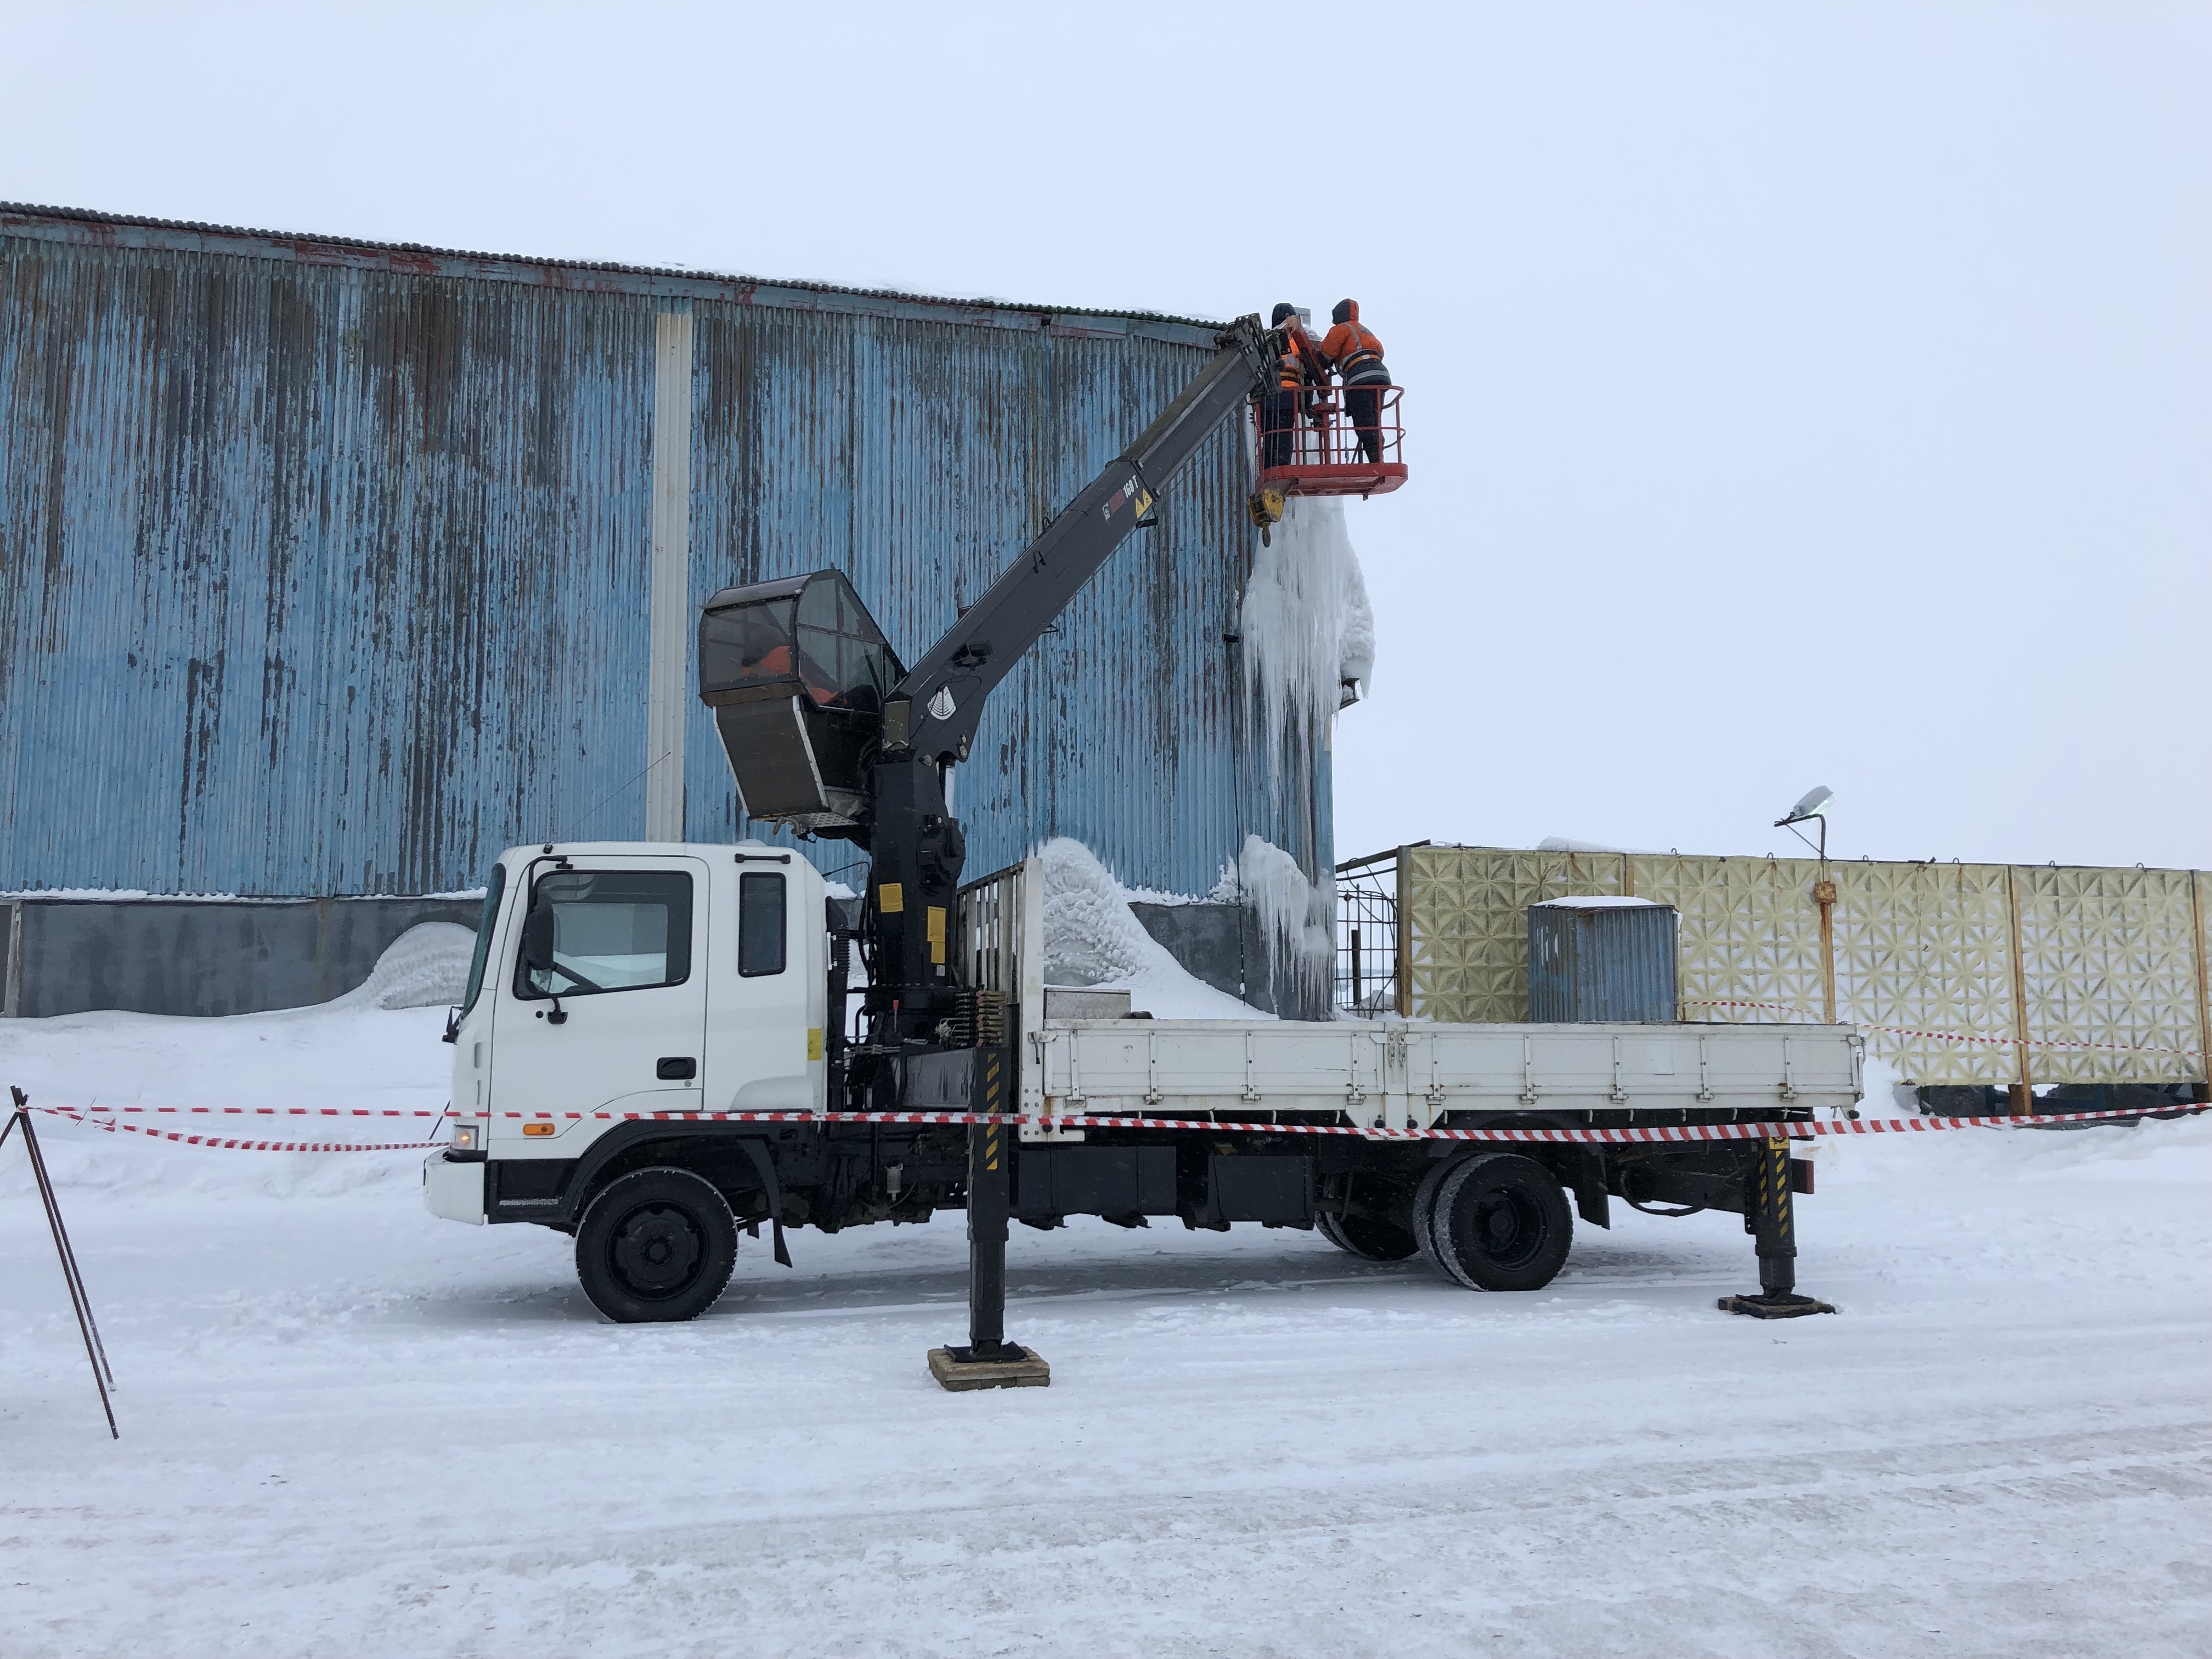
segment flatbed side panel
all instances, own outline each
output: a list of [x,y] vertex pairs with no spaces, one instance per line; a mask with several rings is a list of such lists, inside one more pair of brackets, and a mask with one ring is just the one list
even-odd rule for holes
[[1389,1107],[1393,1093],[1405,1097],[1408,1121],[1421,1127],[1453,1111],[1750,1110],[1852,1106],[1860,1096],[1860,1046],[1850,1027],[1621,1024],[1458,1026],[1360,1023],[1116,1021],[1049,1021],[1040,1079],[1051,1110],[1162,1115],[1180,1112],[1343,1111],[1354,1122],[1399,1121]]

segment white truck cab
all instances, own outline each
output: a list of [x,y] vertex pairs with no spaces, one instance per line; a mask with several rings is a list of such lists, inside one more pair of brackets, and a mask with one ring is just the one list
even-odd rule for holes
[[[827,989],[823,878],[802,855],[753,841],[732,847],[646,842],[557,843],[508,849],[493,867],[464,1003],[453,1026],[453,1146],[432,1159],[427,1176],[432,1211],[448,1218],[483,1222],[490,1201],[507,1211],[558,1208],[558,1178],[611,1123],[656,1113],[819,1109],[825,1103]],[[536,1193],[519,1163],[540,1164],[546,1190]],[[502,1167],[502,1192],[485,1193],[487,1164]]]

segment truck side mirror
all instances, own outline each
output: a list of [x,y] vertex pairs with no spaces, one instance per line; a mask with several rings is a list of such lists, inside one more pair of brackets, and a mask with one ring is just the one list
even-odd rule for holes
[[521,930],[521,953],[525,965],[532,971],[548,971],[555,967],[556,916],[550,906],[541,905],[527,914]]

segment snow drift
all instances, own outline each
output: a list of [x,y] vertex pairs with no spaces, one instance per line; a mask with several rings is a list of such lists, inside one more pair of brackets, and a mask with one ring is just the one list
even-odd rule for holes
[[1144,927],[1129,908],[1130,894],[1082,842],[1059,836],[1045,842],[1037,854],[1043,864],[1045,973],[1047,983],[1131,990],[1133,1008],[1164,1018],[1267,1018],[1239,1000],[1194,979]]
[[427,922],[409,928],[383,952],[365,982],[329,1006],[370,1006],[388,1011],[454,1005],[462,1001],[477,934],[471,929],[450,922]]

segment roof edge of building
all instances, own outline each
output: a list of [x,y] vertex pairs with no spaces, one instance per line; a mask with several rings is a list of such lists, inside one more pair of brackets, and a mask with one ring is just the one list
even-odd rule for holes
[[1212,345],[1223,322],[1154,313],[1040,305],[991,299],[963,299],[666,267],[506,254],[163,219],[67,207],[0,201],[0,235],[88,246],[218,252],[297,264],[389,270],[400,274],[510,282],[573,291],[626,293],[666,300],[705,300],[777,307],[876,315],[1083,336],[1138,336],[1188,344]]

